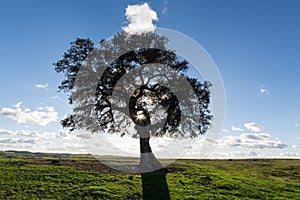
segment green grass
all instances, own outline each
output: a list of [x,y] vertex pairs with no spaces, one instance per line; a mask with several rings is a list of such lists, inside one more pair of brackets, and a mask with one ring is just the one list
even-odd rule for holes
[[[300,160],[241,160],[227,161],[223,160],[215,161],[199,161],[201,160],[189,162],[181,161],[177,161],[177,166],[184,166],[186,169],[186,173],[170,174],[168,178],[171,196],[175,199],[260,199],[300,199]],[[184,197],[180,195],[185,194]]]
[[[274,160],[179,160],[170,166],[170,170],[176,169],[176,172],[167,174],[167,180],[169,187],[171,199],[300,199],[300,160]],[[0,199],[142,199],[142,188],[140,175],[115,173],[113,174],[96,171],[81,170],[65,166],[41,165],[33,164],[32,159],[18,158],[0,158]],[[81,160],[88,164],[87,158]],[[79,163],[81,158],[75,158]]]
[[115,174],[113,175],[96,172],[77,170],[70,167],[58,166],[37,165],[33,165],[23,160],[17,159],[1,159],[0,164],[0,199],[123,199],[141,199],[140,180],[138,176],[125,175]]

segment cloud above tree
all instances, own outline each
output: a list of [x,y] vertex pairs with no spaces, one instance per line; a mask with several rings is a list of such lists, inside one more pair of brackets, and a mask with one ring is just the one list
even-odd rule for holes
[[145,4],[129,5],[127,6],[125,15],[129,23],[127,26],[121,28],[126,32],[127,32],[131,34],[136,33],[143,31],[154,31],[156,27],[153,23],[153,21],[158,21],[158,17],[156,12],[153,10],[151,8],[148,4],[149,3],[143,3]]

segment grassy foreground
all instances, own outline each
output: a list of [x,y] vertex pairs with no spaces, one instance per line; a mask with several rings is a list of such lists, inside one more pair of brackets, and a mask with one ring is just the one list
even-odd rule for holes
[[[142,199],[142,188],[140,175],[136,174],[125,174],[112,171],[91,158],[48,158],[14,157],[10,158],[4,157],[0,157],[0,199],[114,199]],[[179,160],[169,166],[170,173],[167,174],[167,180],[169,187],[171,199],[300,199],[300,160],[283,160],[279,159],[265,160]]]

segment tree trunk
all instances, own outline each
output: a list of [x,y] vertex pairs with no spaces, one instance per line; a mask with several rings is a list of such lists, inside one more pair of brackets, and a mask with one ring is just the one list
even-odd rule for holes
[[141,173],[155,171],[160,169],[163,168],[163,167],[159,161],[156,158],[152,152],[150,145],[150,133],[148,127],[143,127],[137,126],[136,128],[139,134],[140,138],[140,162],[139,169]]
[[143,199],[146,200],[170,200],[168,185],[166,179],[166,175],[167,171],[156,158],[152,152],[150,145],[150,134],[149,130],[145,127],[136,127],[137,130],[140,136],[140,153],[141,153],[139,169],[140,169],[142,179]]

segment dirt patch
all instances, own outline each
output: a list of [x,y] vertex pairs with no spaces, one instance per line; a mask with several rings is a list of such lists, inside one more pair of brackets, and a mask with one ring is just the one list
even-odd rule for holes
[[[96,159],[61,159],[63,158],[56,159],[50,158],[52,159],[40,158],[28,158],[29,163],[37,165],[41,165],[60,166],[64,166],[71,167],[78,170],[85,170],[98,172],[102,173],[117,174],[131,174],[129,173],[123,172],[109,167],[105,165]],[[172,164],[167,167],[167,173],[174,173],[183,172],[184,170],[185,169],[179,167],[174,164]],[[131,166],[126,166],[129,167],[133,167]]]
[[94,171],[104,173],[124,174],[123,172],[110,168],[97,160],[90,159],[88,160],[83,160],[63,159],[51,159],[35,158],[31,158],[33,159],[29,159],[31,164],[40,165],[60,166],[64,166],[71,167],[78,170],[83,170]]

